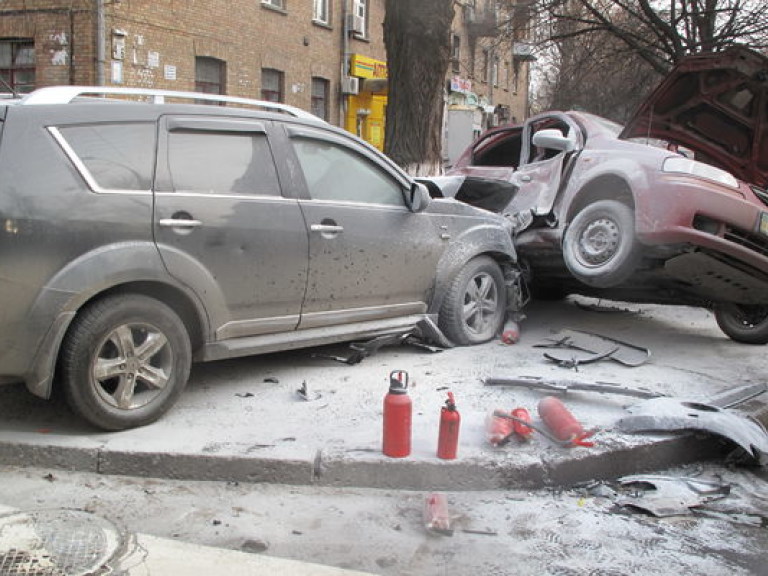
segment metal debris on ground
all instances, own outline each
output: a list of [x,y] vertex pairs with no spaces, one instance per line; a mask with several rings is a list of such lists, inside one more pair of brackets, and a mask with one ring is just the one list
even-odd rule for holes
[[301,387],[295,390],[297,396],[301,399],[305,401],[311,401],[316,400],[321,398],[323,396],[318,392],[310,393],[308,390],[307,382],[303,380]]
[[725,498],[731,493],[731,485],[695,478],[654,475],[633,475],[619,478],[618,482],[625,488],[636,488],[633,492],[616,500],[617,505],[642,510],[658,517],[664,517],[678,515],[687,515],[692,513],[691,508],[699,507],[708,502]]
[[[609,359],[628,367],[635,367],[644,364],[650,356],[650,351],[646,348],[612,338],[607,336],[569,329],[563,329],[533,347],[553,349],[577,350],[591,354],[595,361],[602,359]],[[556,361],[569,362],[575,360],[571,357],[549,351],[545,355]],[[589,363],[590,356],[583,356],[576,365]]]
[[739,446],[750,459],[754,459],[760,465],[768,464],[768,434],[762,424],[758,421],[731,410],[708,404],[684,401],[672,398],[653,398],[639,403],[628,408],[630,415],[622,418],[615,425],[619,431],[631,433],[695,430],[708,432],[730,440]]
[[565,394],[571,391],[585,391],[623,395],[633,397],[645,399],[659,397],[664,395],[647,390],[625,387],[619,384],[606,382],[596,382],[592,383],[561,379],[553,380],[546,380],[538,378],[523,378],[489,377],[484,380],[484,384],[488,386],[498,386],[525,387],[531,389],[536,389]]
[[403,334],[387,335],[378,337],[365,342],[353,342],[348,345],[351,352],[348,356],[340,356],[325,354],[312,353],[312,358],[321,358],[330,359],[342,363],[350,365],[354,365],[359,363],[364,359],[378,352],[381,347],[388,346],[394,346],[407,345],[425,350],[433,353],[442,352],[444,348],[427,344],[419,337],[412,332]]
[[543,356],[547,359],[557,364],[558,366],[571,369],[578,371],[578,367],[582,365],[591,364],[609,358],[618,351],[618,347],[600,354],[589,354],[580,358],[569,352],[567,356],[544,352]]
[[[514,378],[493,376],[483,380],[485,386],[505,386],[544,390],[550,393],[566,394],[572,391],[583,391],[621,395],[643,399],[668,397],[666,394],[655,392],[642,388],[630,388],[617,383],[605,382],[586,382],[564,379],[542,379],[538,377],[524,377]],[[747,384],[730,388],[707,399],[706,404],[720,408],[732,408],[757,397],[768,391],[768,384],[761,383],[757,384]]]

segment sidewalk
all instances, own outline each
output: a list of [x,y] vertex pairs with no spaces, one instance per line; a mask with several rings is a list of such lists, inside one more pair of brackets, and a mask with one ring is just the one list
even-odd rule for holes
[[187,576],[209,576],[213,574],[225,574],[229,576],[292,576],[298,574],[305,576],[365,576],[366,573],[304,562],[178,541],[145,534],[133,534],[96,515],[63,509],[32,512],[22,512],[0,505],[0,568],[3,574],[57,574],[66,572],[69,576],[92,574],[106,566],[112,571],[133,576],[148,576],[154,574],[183,574]]
[[[537,423],[536,406],[546,393],[529,389],[484,386],[483,379],[493,376],[617,383],[699,403],[734,386],[760,382],[765,375],[766,348],[741,345],[724,338],[708,312],[692,308],[609,304],[616,312],[588,311],[570,301],[531,305],[521,326],[522,340],[514,346],[493,342],[477,347],[452,349],[436,354],[409,347],[387,348],[351,367],[314,354],[344,355],[346,347],[306,350],[194,366],[190,384],[177,405],[160,421],[144,428],[116,433],[95,432],[71,416],[62,404],[35,399],[21,387],[0,387],[0,464],[42,467],[105,474],[176,479],[263,482],[300,485],[418,490],[486,490],[563,485],[673,467],[695,461],[723,457],[731,447],[710,434],[622,434],[615,429],[615,423],[627,414],[626,407],[643,400],[591,392],[569,392],[563,400],[586,429],[597,428],[594,448],[564,448],[536,433],[530,442],[493,447],[486,440],[485,419],[493,409],[528,408]],[[651,350],[648,363],[632,369],[607,359],[572,371],[545,360],[536,344],[564,327],[610,336]],[[387,390],[389,373],[397,368],[409,371],[413,404],[413,451],[407,459],[389,459],[381,454],[382,400]],[[435,456],[440,409],[450,388],[454,392],[462,420],[458,459],[444,462]],[[765,418],[768,399],[765,395],[740,407],[745,414]],[[309,401],[294,393],[305,381]]]

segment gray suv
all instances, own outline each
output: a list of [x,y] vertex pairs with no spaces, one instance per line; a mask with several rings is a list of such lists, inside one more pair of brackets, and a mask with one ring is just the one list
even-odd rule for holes
[[520,275],[508,225],[502,217],[450,199],[431,200],[427,190],[367,143],[302,111],[285,105],[220,96],[135,89],[62,86],[40,89],[20,99],[0,99],[0,301],[3,305],[0,338],[0,383],[23,381],[32,393],[47,399],[58,386],[74,412],[101,429],[118,430],[152,423],[173,405],[187,382],[191,363],[416,331],[424,337],[463,346],[488,341],[501,329],[507,310],[522,306]]

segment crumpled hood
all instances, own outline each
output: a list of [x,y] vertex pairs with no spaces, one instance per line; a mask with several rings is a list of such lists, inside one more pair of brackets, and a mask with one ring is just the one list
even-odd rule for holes
[[741,180],[764,188],[768,187],[768,58],[744,47],[735,47],[719,53],[709,53],[686,57],[669,74],[638,109],[621,134],[621,138],[646,137],[675,142],[694,151],[698,159],[726,170]]
[[512,182],[494,178],[484,178],[470,175],[458,174],[456,175],[438,176],[416,179],[427,186],[433,198],[452,198],[469,205],[496,213],[502,213],[509,203],[519,188],[517,181]]

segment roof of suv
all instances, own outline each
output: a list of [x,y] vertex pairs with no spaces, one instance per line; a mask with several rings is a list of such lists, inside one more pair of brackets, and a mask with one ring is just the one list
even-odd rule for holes
[[299,108],[281,103],[223,95],[191,92],[121,87],[69,86],[52,86],[38,89],[30,93],[17,98],[10,95],[8,99],[0,99],[0,104],[11,104],[28,106],[33,105],[44,105],[67,104],[88,98],[106,100],[98,97],[110,97],[117,101],[124,101],[129,97],[146,103],[163,104],[168,100],[195,103],[229,104],[283,113],[299,118],[321,122],[325,122],[320,118]]

